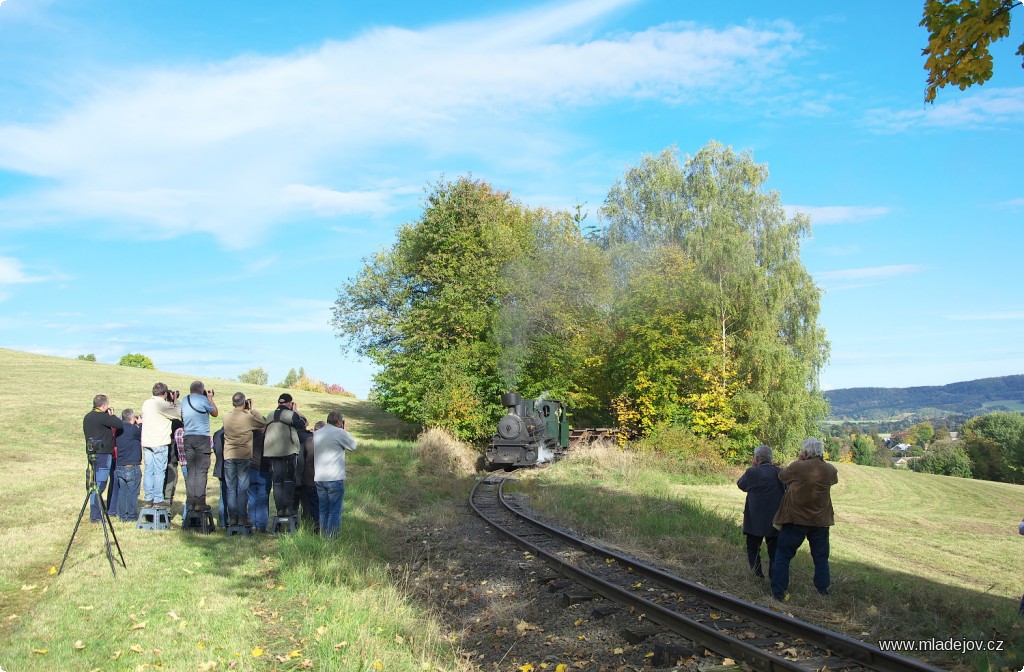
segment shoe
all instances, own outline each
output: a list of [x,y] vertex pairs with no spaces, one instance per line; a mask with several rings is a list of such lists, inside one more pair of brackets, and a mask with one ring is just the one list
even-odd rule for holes
[[784,602],[788,601],[789,597],[788,593],[784,594],[772,593],[773,599],[780,602]]
[[831,594],[829,589],[827,587],[826,589],[818,590],[818,593],[824,596],[827,596]]

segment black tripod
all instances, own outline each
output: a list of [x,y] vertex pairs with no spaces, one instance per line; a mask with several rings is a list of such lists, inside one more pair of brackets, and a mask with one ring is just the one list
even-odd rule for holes
[[117,577],[111,545],[111,538],[118,551],[121,566],[126,568],[124,557],[119,544],[104,500],[96,485],[96,452],[87,449],[88,464],[86,478],[86,493],[84,501],[63,558],[58,574],[62,572],[75,536],[78,530],[85,511],[89,505],[92,495],[96,496],[101,513],[100,522],[103,529],[105,541],[105,549],[112,573]]

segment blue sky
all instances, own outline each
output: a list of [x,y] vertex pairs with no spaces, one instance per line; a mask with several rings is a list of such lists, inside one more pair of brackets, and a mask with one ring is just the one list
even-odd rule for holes
[[0,0],[0,347],[70,357],[91,352],[111,364],[128,352],[144,352],[161,370],[227,378],[261,365],[276,383],[292,366],[366,396],[373,369],[341,351],[328,322],[339,284],[359,270],[362,258],[393,242],[396,227],[418,217],[425,188],[439,177],[471,174],[509,191],[527,205],[565,208],[584,202],[593,222],[611,184],[643,156],[673,145],[692,155],[712,139],[753,154],[788,208],[812,215],[814,235],[803,245],[804,264],[825,290],[820,320],[833,344],[822,387],[931,385],[1024,372],[1024,299],[1019,278],[1024,247],[1024,75],[1011,38],[995,48],[996,75],[981,88],[941,91],[935,106],[925,107],[920,2],[691,3],[674,0],[588,0],[577,2],[316,3]]

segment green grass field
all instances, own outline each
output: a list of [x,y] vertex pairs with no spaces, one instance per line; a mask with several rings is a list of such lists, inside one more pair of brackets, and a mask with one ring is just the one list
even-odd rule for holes
[[[113,578],[105,559],[100,528],[86,523],[78,533],[63,575],[54,576],[85,494],[82,420],[95,393],[109,394],[114,408],[140,408],[157,379],[184,391],[191,377],[0,350],[0,637],[0,667],[9,672],[28,670],[470,670],[443,624],[407,593],[389,570],[389,539],[412,520],[431,516],[442,525],[468,493],[469,479],[421,472],[409,428],[356,399],[293,391],[302,412],[314,420],[339,407],[361,444],[350,460],[342,539],[328,543],[304,530],[290,537],[229,538],[170,532],[142,532],[115,522],[129,567]],[[877,644],[880,639],[964,638],[1005,642],[1003,654],[939,659],[943,667],[1019,670],[1024,656],[1024,629],[1015,612],[1021,594],[1024,541],[1015,528],[1024,512],[1024,487],[840,464],[840,482],[833,492],[838,522],[832,533],[833,597],[818,596],[810,586],[811,564],[804,548],[794,562],[789,613]],[[748,599],[769,604],[767,587],[747,572],[739,522],[744,495],[733,485],[737,474],[700,476],[668,458],[613,450],[580,450],[556,466],[522,474],[517,487],[530,494],[530,504],[591,535],[679,569],[683,575]],[[223,406],[233,390],[244,390],[263,412],[272,408],[280,390],[207,379]],[[210,502],[215,503],[216,481],[211,477]]]
[[[832,596],[819,596],[811,585],[812,565],[805,544],[793,562],[787,613],[877,645],[880,639],[973,639],[1004,642],[1003,653],[991,656],[936,657],[942,667],[958,665],[971,669],[1020,669],[1024,654],[1024,623],[1016,613],[1024,586],[1024,539],[1016,530],[1024,511],[1024,487],[838,463],[840,483],[832,489],[837,524],[831,531]],[[766,581],[754,578],[747,569],[741,526],[744,495],[734,484],[740,470],[728,478],[693,478],[665,459],[599,449],[575,453],[570,460],[523,479],[518,488],[530,494],[531,505],[574,527],[678,568],[682,576],[774,608]],[[590,493],[595,486],[602,493],[598,499]]]

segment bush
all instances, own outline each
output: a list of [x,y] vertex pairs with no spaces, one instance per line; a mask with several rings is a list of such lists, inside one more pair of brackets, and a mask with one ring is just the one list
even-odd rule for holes
[[424,475],[441,477],[453,475],[460,477],[470,476],[475,473],[479,452],[454,437],[444,429],[432,428],[420,434],[413,449],[413,455],[416,460],[418,472]]
[[331,384],[326,386],[326,390],[325,390],[328,394],[337,395],[355,398],[357,396],[352,392],[347,390],[343,387],[337,384]]
[[307,376],[303,376],[295,380],[289,388],[292,389],[314,392],[318,392],[322,393],[326,392],[326,384],[321,381],[315,380]]
[[727,437],[708,438],[695,435],[688,428],[671,426],[662,426],[655,429],[651,435],[635,444],[637,450],[662,452],[679,460],[687,472],[697,474],[706,475],[722,473],[727,469],[727,463],[723,456],[731,452]]
[[241,374],[239,374],[237,378],[238,382],[263,386],[267,384],[269,380],[269,372],[260,367],[249,370]]
[[144,369],[155,370],[156,368],[154,364],[150,358],[140,353],[131,353],[123,355],[117,365]]
[[76,359],[81,361],[85,361],[96,362],[96,356],[92,352],[88,354],[82,354],[78,355]]

